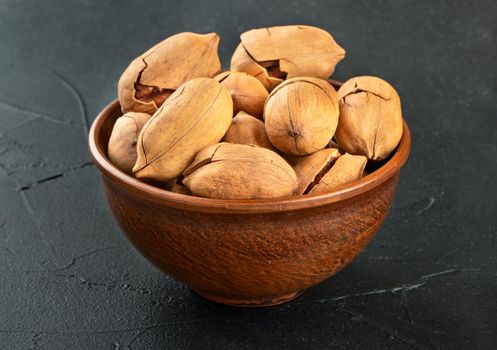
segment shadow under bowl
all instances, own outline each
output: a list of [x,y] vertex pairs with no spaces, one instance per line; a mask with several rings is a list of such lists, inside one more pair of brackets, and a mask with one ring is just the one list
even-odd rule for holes
[[120,171],[107,159],[107,145],[114,123],[121,114],[119,103],[114,101],[102,110],[91,126],[89,138],[90,153],[101,174],[101,182],[109,205],[116,220],[132,244],[157,267],[202,296],[218,303],[241,306],[264,306],[282,303],[294,298],[307,289],[332,276],[349,263],[363,250],[382,224],[395,194],[401,168],[407,160],[410,150],[410,133],[404,121],[402,139],[393,154],[380,168],[363,178],[343,186],[330,193],[266,200],[232,200],[210,199],[178,194],[148,185]]

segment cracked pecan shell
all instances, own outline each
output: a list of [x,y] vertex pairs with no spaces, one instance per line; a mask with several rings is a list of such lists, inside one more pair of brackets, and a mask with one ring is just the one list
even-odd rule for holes
[[365,155],[369,160],[384,160],[396,148],[402,136],[403,131],[401,105],[399,96],[393,87],[388,83],[380,78],[369,76],[362,76],[349,79],[338,91],[338,95],[340,110],[340,117],[335,137],[340,147],[349,153]]
[[334,39],[328,32],[316,27],[301,25],[290,25],[288,26],[278,26],[266,28],[254,29],[241,34],[241,42],[233,54],[231,61],[231,70],[245,72],[258,78],[264,85],[270,91],[285,79],[302,76],[309,76],[324,79],[328,78],[333,72],[337,63],[345,57],[345,50],[336,43]]
[[184,32],[172,36],[159,43],[132,61],[123,73],[118,83],[118,95],[123,113],[131,111],[153,114],[178,87],[190,79],[201,77],[214,77],[220,70],[220,62],[217,51],[220,38],[216,33],[200,34]]
[[309,192],[312,187],[319,182],[319,181],[326,172],[331,169],[334,163],[341,155],[337,148],[327,148],[305,157],[303,157],[297,160],[294,166],[298,181],[298,189],[297,194],[301,195]]
[[365,167],[367,163],[367,157],[360,155],[353,155],[346,153],[336,160],[329,170],[326,171],[326,167],[324,167],[325,171],[320,173],[314,181],[307,189],[307,193],[312,194],[323,193],[333,191],[338,187],[359,179],[363,177]]

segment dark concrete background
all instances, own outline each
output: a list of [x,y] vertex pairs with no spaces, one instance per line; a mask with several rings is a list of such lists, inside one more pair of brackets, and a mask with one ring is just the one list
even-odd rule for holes
[[[138,1],[0,1],[0,349],[255,349],[497,349],[497,145],[497,2],[493,1],[215,1],[208,2]],[[393,84],[401,95],[405,117],[413,134],[412,156],[404,170],[395,203],[383,227],[366,251],[345,270],[288,304],[265,309],[240,309],[215,305],[202,299],[155,269],[130,246],[114,222],[103,198],[95,167],[88,162],[87,127],[100,109],[116,97],[116,81],[130,60],[161,39],[179,31],[217,32],[221,35],[220,54],[226,67],[240,32],[255,27],[295,23],[310,24],[329,30],[347,51],[347,58],[339,64],[335,79],[366,74],[379,75]]]

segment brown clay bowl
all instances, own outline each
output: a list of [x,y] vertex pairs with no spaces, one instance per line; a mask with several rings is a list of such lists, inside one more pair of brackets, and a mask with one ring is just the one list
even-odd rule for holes
[[207,299],[224,304],[243,306],[266,306],[285,302],[294,298],[304,291],[335,274],[359,254],[377,232],[387,213],[395,193],[400,170],[408,157],[410,149],[410,134],[405,122],[401,143],[388,161],[378,169],[360,180],[350,183],[330,193],[273,200],[216,200],[177,194],[151,186],[121,172],[107,159],[107,145],[114,122],[121,114],[119,103],[115,100],[99,114],[92,125],[89,137],[89,146],[92,158],[101,173],[102,186],[113,215],[132,244],[157,267]]

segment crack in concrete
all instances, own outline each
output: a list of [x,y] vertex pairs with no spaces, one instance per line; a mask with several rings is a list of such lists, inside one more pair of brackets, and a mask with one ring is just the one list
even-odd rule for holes
[[424,213],[430,209],[432,208],[436,201],[434,197],[433,196],[429,196],[427,205],[418,211],[416,213],[417,217],[418,216]]
[[[20,191],[20,195],[29,217],[35,227],[36,233],[37,231],[41,239],[47,246],[53,259],[54,259],[54,263],[57,261],[54,247],[46,235],[44,230],[43,230],[39,221],[36,217],[36,212],[31,203],[28,197],[24,191]],[[20,187],[20,183],[15,179],[14,180]]]
[[408,292],[407,290],[403,290],[401,293],[401,303],[402,309],[404,310],[405,318],[409,321],[407,322],[412,323],[412,319],[408,304]]
[[142,295],[152,295],[152,290],[142,287],[134,286],[128,283],[121,283],[118,281],[113,281],[109,283],[88,280],[87,278],[73,274],[56,274],[51,277],[69,279],[78,281],[80,285],[87,287],[88,289],[97,288],[102,288],[108,291],[112,290],[123,291],[127,291],[135,294]]
[[379,323],[372,319],[366,317],[362,314],[350,310],[339,304],[337,311],[344,313],[350,316],[350,319],[355,322],[359,322],[363,323],[380,331],[388,335],[393,338],[398,340],[405,344],[414,349],[420,350],[422,349],[415,344],[416,340],[399,335],[398,331],[385,326]]
[[[423,207],[418,210],[414,213],[417,216],[419,216],[430,210],[433,207],[437,200],[435,196],[431,195],[425,195],[423,198],[412,203],[395,208],[394,206],[394,208],[401,211],[412,208],[415,209],[421,205],[423,205]],[[439,193],[437,193],[438,198],[444,195],[443,191]]]
[[458,272],[465,272],[474,273],[481,272],[481,269],[477,268],[462,268],[460,269],[451,269],[437,272],[420,276],[418,281],[414,283],[410,284],[406,284],[390,288],[378,289],[362,292],[350,294],[346,294],[341,296],[330,298],[313,300],[301,302],[295,302],[288,304],[289,306],[294,305],[300,305],[314,303],[326,303],[331,301],[334,302],[345,300],[350,298],[373,295],[386,294],[395,294],[399,292],[408,292],[412,290],[420,288],[427,284],[430,279]]
[[39,342],[37,338],[42,334],[40,333],[35,333],[33,337],[33,344],[31,347],[24,349],[27,350],[33,350],[46,345],[54,340],[57,336],[61,335],[61,333],[56,333],[50,336],[49,338],[42,342]]
[[199,317],[194,319],[178,322],[173,322],[170,324],[155,324],[143,326],[123,328],[111,329],[80,330],[66,330],[68,331],[60,330],[45,330],[47,331],[40,330],[22,329],[18,330],[14,329],[0,329],[0,333],[11,334],[27,334],[66,335],[71,335],[104,334],[126,333],[133,332],[140,332],[149,330],[154,329],[158,329],[170,327],[172,325],[190,324],[194,324],[202,321],[205,322],[211,322],[210,318],[203,317]]
[[82,95],[80,91],[65,77],[57,71],[53,71],[53,73],[56,77],[61,83],[70,93],[75,99],[77,103],[80,110],[80,115],[84,126],[86,131],[85,135],[85,139],[89,132],[90,127],[90,123],[88,117],[86,106]]
[[80,260],[101,252],[119,249],[118,247],[107,247],[103,248],[93,249],[82,254],[74,257],[71,260],[71,262],[64,266],[56,269],[33,270],[29,270],[23,271],[27,274],[41,272],[58,272],[67,270],[72,267]]
[[133,349],[131,347],[133,343],[135,343],[139,337],[146,333],[146,332],[150,330],[151,329],[145,329],[136,333],[130,340],[125,347],[125,349],[129,350]]
[[0,100],[0,107],[6,108],[16,112],[32,116],[32,118],[29,118],[18,123],[10,128],[3,130],[0,135],[4,136],[3,135],[8,132],[16,129],[34,121],[41,119],[46,121],[64,125],[72,127],[82,126],[82,125],[71,120],[57,118],[47,114],[31,110],[17,105],[12,103]]
[[124,333],[133,332],[151,329],[158,328],[163,328],[168,326],[165,324],[159,324],[155,325],[152,325],[140,327],[134,327],[118,329],[112,329],[90,330],[79,330],[59,331],[55,331],[23,330],[4,329],[0,329],[0,333],[13,334],[30,334],[63,335],[86,334],[101,334]]
[[[429,279],[435,277],[452,273],[459,271],[456,269],[450,269],[446,270],[429,274],[421,276],[422,279]],[[468,269],[461,269],[462,272],[468,271]]]
[[337,297],[330,299],[330,300],[334,301],[338,301],[354,297],[372,295],[379,294],[383,294],[390,293],[394,294],[398,292],[409,291],[423,286],[427,283],[425,282],[421,282],[423,283],[418,283],[410,285],[406,285],[387,289],[381,289],[369,291],[361,293],[357,293],[345,295]]
[[[429,280],[439,278],[447,275],[451,275],[458,272],[467,273],[479,273],[483,270],[479,268],[462,268],[458,269],[448,269],[420,276],[417,282],[391,288],[377,289],[359,293],[348,294],[332,298],[314,300],[299,303],[295,302],[288,304],[288,307],[305,304],[320,303],[337,302],[336,310],[350,315],[352,321],[362,322],[381,331],[415,349],[422,349],[414,343],[417,341],[398,334],[400,333],[391,327],[386,327],[373,319],[367,317],[362,314],[346,309],[346,305],[347,299],[352,298],[372,295],[391,294],[401,293],[401,306],[404,311],[408,323],[416,327],[420,327],[414,324],[407,302],[408,292],[412,290],[420,288],[427,284]],[[439,334],[439,332],[428,330],[435,334]]]
[[93,166],[93,162],[86,162],[81,165],[74,167],[69,168],[67,171],[49,176],[36,181],[29,184],[23,185],[17,188],[18,191],[27,191],[32,189],[41,184],[52,181],[64,177],[69,174],[73,173],[89,166]]

